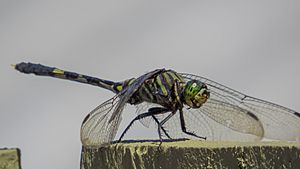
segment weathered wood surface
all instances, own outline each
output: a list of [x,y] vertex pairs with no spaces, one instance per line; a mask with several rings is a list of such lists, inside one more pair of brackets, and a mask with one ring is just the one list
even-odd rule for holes
[[224,142],[198,141],[186,140],[188,141],[164,142],[159,149],[159,142],[144,142],[122,143],[101,147],[83,147],[82,150],[81,169],[109,169],[113,168],[120,169],[126,169],[137,168],[135,169],[154,168],[158,169],[170,168],[174,169],[179,168],[185,169],[190,168],[208,168],[217,169],[219,168],[238,169],[242,168],[247,169],[253,168],[262,169],[277,168],[300,169],[300,142],[255,142],[251,143],[243,142]]
[[20,150],[18,149],[9,149],[3,148],[5,149],[0,149],[0,169],[21,169],[20,158]]

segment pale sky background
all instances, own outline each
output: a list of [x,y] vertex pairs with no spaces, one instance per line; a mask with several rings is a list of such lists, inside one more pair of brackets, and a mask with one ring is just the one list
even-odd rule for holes
[[[143,1],[74,1],[69,0],[45,1],[34,1],[0,0],[0,7],[0,110],[0,147],[19,147],[22,152],[22,165],[24,169],[70,169],[79,168],[81,146],[79,133],[81,123],[86,114],[101,103],[112,97],[112,93],[99,88],[56,79],[39,77],[19,73],[11,68],[10,64],[26,61],[48,65],[116,81],[138,76],[154,69],[163,67],[173,69],[179,72],[187,72],[204,76],[247,94],[283,105],[292,109],[300,111],[300,79],[299,75],[300,55],[300,1],[284,1],[280,0],[258,1],[180,1],[157,2]],[[137,122],[134,128],[128,132],[127,138],[157,138],[156,128],[146,128]],[[122,128],[136,115],[132,108],[124,112]]]

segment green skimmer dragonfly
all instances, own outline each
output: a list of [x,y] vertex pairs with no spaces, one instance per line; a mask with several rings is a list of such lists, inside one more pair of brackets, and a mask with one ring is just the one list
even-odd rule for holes
[[137,78],[133,78],[118,82],[111,81],[67,71],[53,67],[50,67],[39,64],[27,63],[22,62],[13,66],[17,70],[27,74],[31,73],[36,75],[47,76],[75,81],[92,85],[107,89],[115,93],[115,96],[105,102],[97,107],[86,116],[82,123],[81,130],[81,141],[84,146],[96,146],[111,143],[115,137],[121,121],[122,113],[128,103],[136,107],[137,116],[130,123],[121,135],[119,141],[123,138],[126,133],[135,121],[139,120],[144,126],[149,127],[151,121],[155,121],[161,143],[163,138],[173,139],[178,138],[220,140],[256,141],[265,138],[270,139],[296,141],[300,140],[300,113],[285,107],[263,100],[249,96],[218,83],[203,77],[195,75],[183,73],[178,73],[172,70],[158,69],[147,73]]

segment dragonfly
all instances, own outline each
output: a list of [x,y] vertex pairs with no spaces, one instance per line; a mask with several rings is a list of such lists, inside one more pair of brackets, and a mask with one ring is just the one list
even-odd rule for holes
[[99,146],[112,143],[117,133],[126,105],[133,105],[136,109],[137,115],[127,126],[120,136],[118,141],[120,142],[130,128],[136,121],[140,121],[144,126],[149,127],[152,121],[156,124],[160,142],[161,144],[164,138],[171,139],[182,138],[208,140],[260,141],[264,138],[277,140],[300,141],[300,113],[280,105],[247,95],[204,77],[186,73],[178,73],[173,70],[161,69],[157,69],[144,74],[139,77],[117,82],[102,79],[39,64],[22,62],[13,66],[15,69],[23,73],[41,76],[47,76],[79,82],[96,86],[112,91],[115,95],[91,111],[84,119],[81,126],[80,133],[81,141],[84,146]]

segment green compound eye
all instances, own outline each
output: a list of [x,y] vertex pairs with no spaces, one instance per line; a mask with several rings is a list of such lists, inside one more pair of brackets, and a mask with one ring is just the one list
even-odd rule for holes
[[209,97],[210,94],[207,88],[206,84],[205,84],[198,80],[190,80],[192,81],[188,81],[186,84],[183,95],[184,95],[184,99],[185,103],[191,107],[195,108],[199,108],[200,106],[206,102]]
[[195,97],[196,94],[204,87],[206,87],[205,84],[197,80],[190,80],[192,81],[188,81],[185,88],[184,93],[184,95],[185,99],[189,99]]

